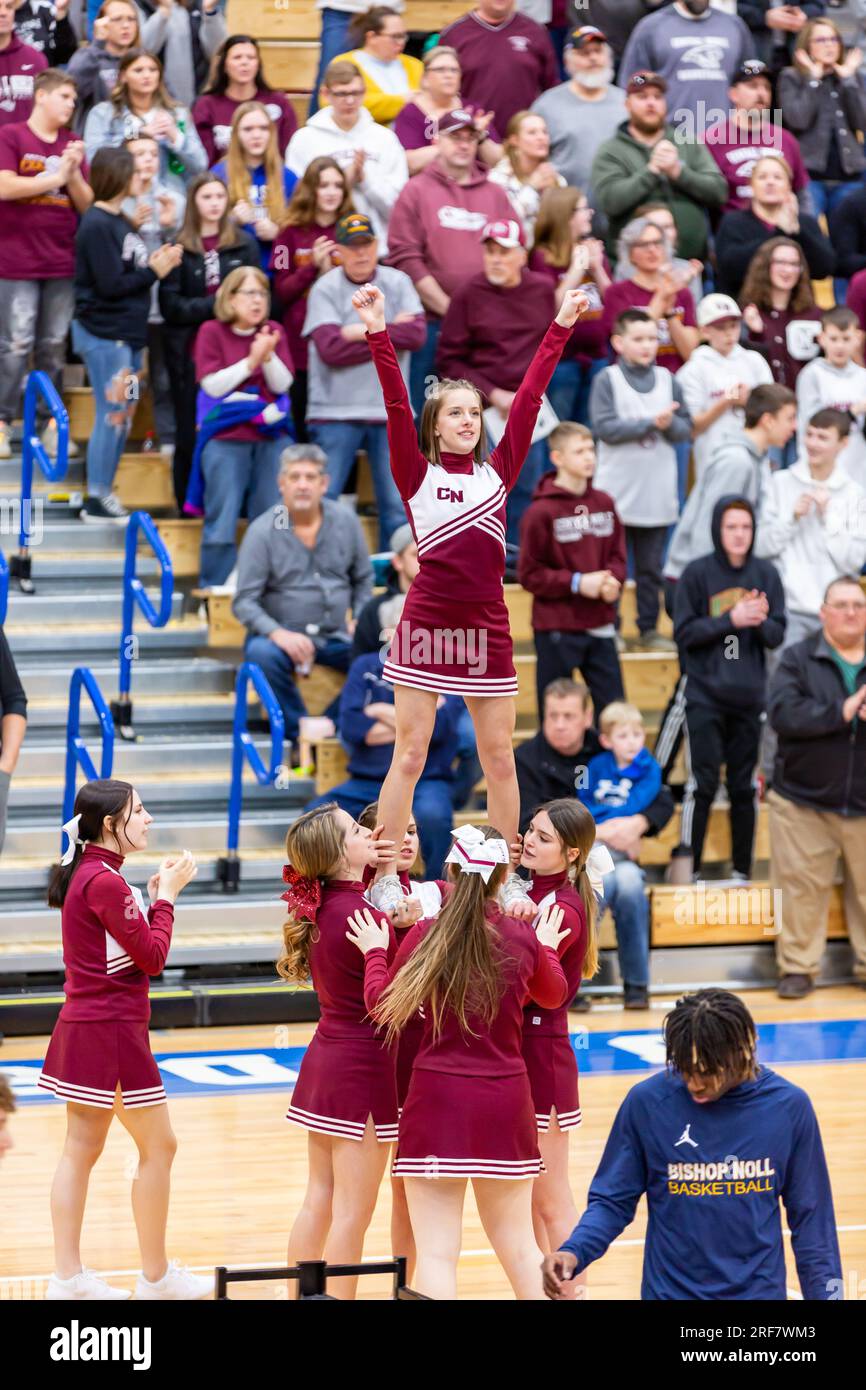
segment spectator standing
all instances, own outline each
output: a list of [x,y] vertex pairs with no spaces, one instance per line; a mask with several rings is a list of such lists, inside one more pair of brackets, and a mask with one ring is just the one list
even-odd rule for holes
[[284,449],[277,480],[283,508],[269,509],[251,523],[242,541],[238,559],[238,581],[233,606],[236,617],[247,629],[244,657],[262,667],[282,709],[287,739],[297,741],[300,719],[307,712],[296,678],[305,676],[315,663],[345,673],[349,668],[354,621],[347,613],[358,615],[372,594],[372,567],[360,522],[352,510],[326,498],[327,458],[315,444],[302,444]]
[[5,633],[0,627],[0,854],[5,840],[8,803],[11,779],[15,772],[26,729],[27,701]]
[[752,33],[757,56],[768,64],[774,76],[778,76],[782,68],[790,62],[794,42],[808,20],[824,13],[827,0],[803,0],[803,4],[780,4],[778,0],[738,0],[738,12]]
[[406,102],[418,90],[424,69],[420,61],[403,53],[408,36],[403,18],[392,7],[374,6],[351,21],[349,28],[349,40],[358,45],[350,51],[338,54],[333,61],[350,61],[360,69],[366,89],[364,105],[376,122],[391,126]]
[[84,126],[84,140],[88,157],[91,161],[99,148],[118,145],[142,134],[155,138],[159,146],[161,180],[181,193],[191,177],[207,168],[207,159],[189,110],[175,103],[165,87],[160,60],[143,51],[132,49],[119,60],[116,85],[109,101],[99,103],[90,110]]
[[750,177],[757,159],[780,153],[792,171],[792,188],[804,213],[814,213],[809,187],[809,180],[798,141],[791,132],[771,120],[772,84],[770,72],[766,64],[756,59],[749,59],[742,64],[734,75],[728,92],[729,108],[722,112],[723,120],[707,129],[704,139],[726,180],[728,187],[728,196],[723,212],[748,209],[751,199]]
[[[316,8],[321,11],[320,49],[318,70],[313,86],[308,112],[308,119],[318,111],[320,90],[327,69],[345,49],[349,40],[349,29],[354,17],[361,15],[369,8],[369,0],[316,0]],[[405,8],[404,0],[391,0],[389,9],[401,13]]]
[[860,187],[866,163],[861,143],[866,129],[866,97],[859,72],[863,56],[857,48],[846,51],[837,26],[829,18],[813,19],[802,28],[794,46],[794,64],[781,73],[778,84],[778,100],[789,128],[798,134],[804,162],[812,182],[812,198],[815,214],[830,214],[848,194]]
[[[673,375],[656,365],[658,334],[654,320],[642,309],[628,309],[621,314],[614,325],[613,345],[619,361],[595,377],[589,401],[593,433],[598,443],[597,486],[612,496],[633,552],[637,599],[638,647],[647,650],[672,650],[672,643],[656,631],[663,558],[669,527],[678,517],[676,444],[691,438],[691,423],[680,388]],[[651,450],[652,470],[647,466]]]
[[[517,391],[548,324],[556,312],[556,298],[549,280],[526,270],[525,236],[519,223],[513,218],[486,224],[482,231],[483,272],[466,280],[455,290],[444,318],[436,360],[439,376],[452,381],[469,380],[482,392],[498,422],[485,412],[488,435],[497,444],[496,424],[501,436]],[[517,480],[508,498],[506,541],[517,544],[520,521],[536,484],[548,461],[547,446],[543,437],[531,444]],[[502,343],[509,343],[508,355],[502,353]]]
[[558,84],[559,72],[555,53],[549,37],[542,25],[520,13],[514,0],[480,0],[475,9],[442,31],[441,42],[457,50],[462,70],[462,94],[465,100],[492,112],[496,127],[503,132],[514,112],[529,108],[542,92]]
[[604,297],[611,285],[610,270],[602,242],[591,235],[592,210],[585,195],[577,187],[551,188],[542,195],[535,229],[535,242],[529,261],[529,270],[549,276],[554,285],[557,306],[571,288],[581,288],[590,307],[575,326],[562,358],[555,369],[547,395],[554,412],[560,420],[587,423],[589,394],[593,377],[608,364],[608,343],[602,322]]
[[287,217],[287,203],[296,184],[296,176],[284,167],[278,147],[275,127],[263,104],[249,101],[238,107],[232,119],[232,132],[226,158],[213,166],[213,172],[227,184],[232,216],[247,235],[258,243],[262,270],[269,270],[273,244]]
[[35,77],[49,66],[46,56],[35,48],[21,41],[15,31],[15,0],[0,0],[0,126],[26,122],[32,111]]
[[742,346],[739,340],[743,315],[737,303],[728,296],[712,294],[702,299],[697,308],[697,322],[705,341],[691,354],[688,361],[676,374],[693,426],[693,456],[695,473],[698,480],[720,444],[732,437],[740,437],[744,420],[743,409],[753,388],[772,381],[772,373],[764,355]]
[[705,144],[684,138],[667,123],[666,82],[658,73],[637,73],[629,79],[626,89],[626,118],[614,135],[600,145],[594,158],[590,177],[598,207],[609,219],[608,250],[612,254],[620,233],[640,205],[649,201],[666,203],[671,209],[678,229],[680,254],[685,258],[706,260],[708,233],[707,215],[724,202],[727,184]]
[[[34,369],[45,371],[59,392],[65,358],[67,335],[74,308],[75,255],[73,247],[78,218],[92,203],[82,143],[68,129],[75,108],[75,83],[55,68],[38,74],[34,87],[34,106],[28,121],[0,127],[0,459],[11,457],[10,429],[18,414],[24,380],[32,352]],[[43,443],[50,453],[57,453],[56,423],[43,413],[47,407],[39,396]]]
[[302,333],[310,290],[319,278],[335,267],[340,255],[334,237],[337,221],[354,210],[345,171],[335,160],[322,155],[311,162],[297,183],[284,221],[273,242],[270,267],[276,296],[283,310],[283,322],[295,371],[290,395],[296,439],[301,443],[307,440],[306,416],[308,373],[308,344]]
[[268,279],[260,269],[242,266],[229,272],[215,294],[214,317],[201,325],[195,341],[194,359],[200,389],[197,413],[199,427],[189,499],[195,485],[195,461],[199,458],[204,490],[204,521],[201,550],[201,586],[224,585],[235,564],[237,524],[244,510],[252,521],[276,503],[279,459],[288,433],[289,404],[287,395],[292,379],[292,365],[282,326],[269,319],[270,295]]
[[146,343],[153,285],[180,263],[182,248],[166,244],[150,253],[123,213],[123,204],[133,191],[134,161],[127,147],[98,149],[90,167],[90,180],[94,201],[82,217],[75,239],[75,316],[72,322],[72,348],[83,358],[94,395],[95,419],[87,450],[87,494],[81,514],[83,521],[125,523],[128,514],[111,490],[137,400],[136,381]]
[[829,235],[836,254],[836,273],[839,278],[851,279],[866,267],[866,187],[859,187],[850,192],[835,208],[828,217]]
[[565,186],[566,181],[549,160],[550,138],[544,118],[527,110],[515,114],[510,120],[505,131],[503,158],[490,171],[490,180],[505,188],[513,208],[523,225],[527,248],[533,247],[534,229],[541,197],[545,190]]
[[681,284],[682,278],[670,269],[671,249],[663,232],[647,217],[638,217],[624,227],[618,243],[618,259],[631,266],[630,279],[614,281],[605,294],[601,328],[608,339],[619,315],[627,309],[643,308],[656,325],[659,346],[658,364],[676,374],[698,345],[699,337],[694,301],[690,291]]
[[67,64],[78,47],[78,39],[68,16],[70,0],[16,0],[15,13],[15,32],[22,43],[36,49],[44,55],[49,66],[53,67]]
[[409,181],[396,202],[389,227],[391,265],[405,272],[414,284],[427,315],[426,343],[413,355],[410,373],[410,395],[414,411],[420,412],[434,366],[441,324],[459,282],[480,271],[483,262],[480,233],[487,222],[512,219],[511,203],[505,191],[492,183],[476,161],[481,135],[471,111],[459,109],[440,119],[435,140],[437,158],[430,166]]
[[677,585],[674,613],[674,632],[684,678],[690,772],[682,811],[680,852],[691,851],[694,873],[699,879],[705,834],[723,763],[729,802],[734,879],[750,879],[754,838],[756,795],[754,781],[766,695],[766,652],[781,645],[785,629],[785,598],[778,570],[767,560],[754,557],[755,513],[749,500],[729,494],[717,502],[712,517],[713,553],[694,560],[684,570]]
[[594,157],[600,145],[614,136],[627,114],[625,93],[613,83],[612,53],[604,33],[593,25],[584,25],[573,30],[565,45],[564,61],[569,80],[542,93],[532,105],[532,111],[544,118],[550,134],[550,161],[569,185],[590,196],[590,173]]
[[142,46],[149,52],[160,58],[164,68],[166,85],[177,101],[190,109],[207,78],[210,62],[227,36],[226,20],[218,0],[137,0],[138,9],[143,18],[141,30]]
[[435,139],[439,121],[458,108],[468,110],[473,114],[479,134],[478,159],[490,168],[500,160],[502,152],[498,134],[491,123],[493,112],[484,112],[463,101],[460,96],[461,70],[457,50],[438,44],[425,52],[419,90],[406,101],[394,122],[393,129],[405,151],[410,176],[417,174],[438,158],[439,152]]
[[625,534],[611,497],[593,487],[595,452],[590,430],[572,421],[562,421],[547,438],[555,473],[544,474],[521,521],[518,582],[533,595],[532,616],[539,718],[543,717],[543,694],[552,681],[579,669],[597,711],[625,696],[615,638],[616,607],[626,575]]
[[265,80],[260,50],[256,40],[248,36],[235,34],[227,38],[217,50],[212,62],[210,77],[201,95],[195,103],[192,113],[209,164],[213,164],[226,153],[230,141],[232,120],[237,107],[246,102],[257,101],[263,104],[276,128],[279,151],[283,156],[297,127],[297,122],[291,102],[283,93],[273,90]]
[[195,339],[200,325],[214,318],[215,296],[228,274],[239,267],[259,265],[259,252],[256,243],[238,228],[228,211],[228,194],[224,183],[208,171],[196,176],[189,185],[184,220],[177,241],[184,252],[179,266],[175,267],[159,286],[159,306],[164,321],[163,338],[175,416],[175,445],[173,459],[173,482],[178,509],[183,510],[188,490],[196,437],[197,383],[194,356]]
[[104,0],[97,14],[94,24],[92,41],[78,49],[69,62],[68,73],[75,79],[78,92],[78,109],[76,115],[76,129],[83,130],[86,117],[93,106],[109,100],[116,86],[120,59],[129,51],[140,48],[139,12],[133,0]]
[[340,251],[340,265],[321,276],[310,291],[303,333],[309,344],[309,365],[307,419],[310,434],[328,456],[330,471],[329,497],[336,499],[341,495],[359,449],[364,448],[369,459],[377,502],[380,548],[385,550],[390,534],[405,521],[405,510],[391,473],[385,411],[363,324],[353,321],[352,296],[362,284],[375,284],[386,296],[390,333],[404,377],[408,379],[408,355],[422,346],[426,332],[423,308],[411,282],[401,271],[377,264],[378,246],[371,220],[354,212],[340,219],[333,236]]
[[727,90],[736,72],[745,60],[753,56],[753,40],[742,19],[712,6],[709,0],[676,0],[655,13],[642,18],[632,32],[622,57],[620,79],[625,82],[637,72],[652,71],[666,78],[669,91],[669,108],[676,125],[684,124],[690,116],[691,139],[703,138],[709,113],[725,106]]
[[356,64],[344,62],[331,64],[325,73],[322,91],[328,103],[294,135],[286,152],[286,166],[299,178],[315,157],[326,156],[335,159],[345,171],[355,207],[372,221],[383,258],[387,251],[388,222],[398,197],[408,178],[405,152],[393,131],[377,123],[363,105],[365,90],[361,73]]
[[[863,431],[866,414],[866,369],[854,360],[862,343],[857,315],[849,308],[838,306],[822,313],[821,331],[817,339],[824,355],[815,358],[802,369],[797,377],[796,390],[798,406],[798,450],[802,458],[808,425],[816,411],[831,408],[852,416],[849,438],[839,457],[839,466],[866,490],[866,442]],[[850,571],[856,567],[846,563],[842,571]]]
[[822,631],[791,646],[783,656],[770,688],[769,719],[779,738],[772,789],[768,797],[772,883],[785,890],[785,909],[776,945],[779,997],[799,999],[813,990],[825,948],[829,903],[840,855],[843,861],[845,918],[857,982],[866,982],[866,856],[863,852],[866,797],[866,598],[855,576],[843,576],[830,583],[820,610]]
[[801,212],[792,187],[791,169],[780,155],[758,159],[753,168],[750,180],[752,195],[750,207],[745,210],[724,213],[716,237],[718,267],[717,289],[741,300],[745,282],[756,253],[769,241],[783,236],[801,248],[810,279],[822,279],[834,273],[836,261],[834,248],[821,231],[816,219]]

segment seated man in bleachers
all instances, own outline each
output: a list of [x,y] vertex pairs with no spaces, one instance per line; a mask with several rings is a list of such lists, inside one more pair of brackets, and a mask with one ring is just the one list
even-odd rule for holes
[[239,550],[237,588],[233,608],[236,617],[248,629],[244,657],[262,668],[280,704],[284,716],[286,738],[294,742],[298,738],[300,717],[307,712],[294,674],[307,675],[314,663],[347,672],[355,620],[348,620],[348,609],[357,615],[372,593],[372,568],[361,524],[352,509],[325,498],[328,482],[326,454],[314,443],[290,446],[282,456],[278,483],[283,505],[273,507],[250,524]]
[[[550,683],[544,693],[542,726],[537,734],[514,751],[520,795],[520,829],[523,833],[535,808],[548,800],[577,795],[577,787],[585,781],[588,762],[602,750],[592,723],[593,711],[587,687],[563,677]],[[624,1007],[634,1009],[647,1007],[649,975],[649,905],[644,889],[645,875],[638,862],[642,836],[659,834],[673,814],[673,797],[665,785],[643,813],[609,818],[597,826],[596,838],[612,851],[620,851],[623,857],[604,881],[605,905],[613,912],[621,976],[628,986]]]
[[[339,721],[342,740],[349,754],[348,779],[307,804],[306,811],[331,800],[357,818],[366,805],[378,799],[380,788],[391,762],[396,728],[393,686],[383,680],[383,659],[379,651],[358,656],[352,663],[340,702]],[[415,789],[413,807],[427,879],[440,876],[444,859],[451,845],[453,763],[458,751],[458,723],[464,707],[460,697],[440,695],[425,767]]]

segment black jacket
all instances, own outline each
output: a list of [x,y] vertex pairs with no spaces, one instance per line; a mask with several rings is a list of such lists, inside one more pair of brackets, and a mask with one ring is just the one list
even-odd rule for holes
[[2,628],[0,628],[0,718],[13,713],[26,717],[27,709],[27,701],[7,639]]
[[78,39],[68,16],[59,21],[55,18],[53,0],[24,0],[23,4],[16,8],[14,23],[15,32],[21,41],[43,53],[51,67],[60,66],[70,61],[78,46]]
[[[754,508],[748,500],[734,495],[722,496],[713,509],[711,529],[714,551],[687,564],[676,587],[674,614],[674,637],[678,648],[682,673],[687,677],[686,702],[734,710],[763,711],[766,694],[765,651],[782,645],[786,623],[783,584],[776,568],[770,561],[754,557],[750,550],[743,567],[732,567],[721,546],[720,531],[723,512],[735,503],[752,516],[754,544]],[[743,591],[766,592],[770,614],[760,626],[737,628],[731,620],[731,610]]]
[[[186,330],[186,334],[214,317],[215,295],[207,293],[205,286],[205,254],[185,250],[180,264],[161,283],[159,289],[160,310],[168,330]],[[258,246],[248,234],[239,230],[236,244],[218,251],[221,284],[232,269],[242,266],[260,267]]]
[[778,227],[769,229],[750,209],[725,212],[716,234],[716,244],[718,275],[717,291],[738,298],[754,253],[767,241],[775,236],[785,236],[799,244],[803,251],[812,279],[824,279],[836,271],[836,254],[829,240],[824,236],[816,219],[801,213],[799,219],[799,231],[792,236]]
[[830,235],[837,256],[836,275],[848,279],[866,267],[866,187],[856,186],[852,192],[848,193],[828,216]]
[[145,347],[152,286],[158,277],[148,265],[149,252],[142,239],[124,215],[111,213],[92,205],[83,215],[76,234],[75,303],[75,316],[82,326],[98,338],[125,342],[137,350]]
[[[587,765],[601,750],[596,732],[590,728],[585,735],[583,746],[577,754],[569,756],[558,753],[546,740],[541,730],[531,739],[525,742],[514,751],[520,797],[520,833],[525,832],[533,813],[538,806],[550,800],[576,796],[576,781]],[[668,787],[662,786],[658,795],[644,813],[649,823],[648,835],[653,836],[661,831],[673,815],[674,807],[673,798]]]
[[[767,11],[778,6],[782,0],[738,0],[737,15],[743,20],[754,35],[757,56],[768,64],[778,69],[780,62],[780,55],[784,55],[783,61],[789,61],[796,35],[768,28],[765,21]],[[799,0],[799,8],[811,19],[821,16],[825,13],[825,0]]]
[[[848,695],[841,671],[822,632],[788,647],[770,684],[769,719],[779,738],[772,787],[781,796],[816,809],[849,816],[866,816],[866,722],[860,717],[846,724],[841,710]],[[866,659],[858,672],[858,687],[866,682]]]
[[[196,92],[200,92],[208,75],[210,64],[201,42],[200,32],[203,19],[203,11],[198,3],[187,6],[190,20],[190,32],[191,52]],[[136,0],[137,7],[146,20],[155,14],[159,7],[155,0]],[[162,48],[153,55],[164,61],[165,44]]]

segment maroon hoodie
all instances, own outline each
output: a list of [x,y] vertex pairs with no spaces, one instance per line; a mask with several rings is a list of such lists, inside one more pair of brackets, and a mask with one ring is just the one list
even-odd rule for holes
[[534,595],[532,621],[533,630],[582,632],[614,622],[617,606],[570,592],[573,574],[607,569],[623,584],[626,576],[625,532],[610,495],[589,485],[583,494],[575,494],[557,485],[554,472],[544,473],[521,520],[518,571],[519,584]]
[[32,47],[21,42],[17,35],[13,33],[7,46],[0,51],[0,125],[25,122],[31,114],[33,102],[33,88],[35,77],[49,65],[43,53]]
[[464,281],[455,291],[443,320],[436,361],[437,369],[441,377],[455,380],[470,379],[488,398],[493,388],[516,391],[524,377],[535,352],[556,312],[554,287],[549,279],[524,269],[518,287],[505,288],[491,284],[483,272]]

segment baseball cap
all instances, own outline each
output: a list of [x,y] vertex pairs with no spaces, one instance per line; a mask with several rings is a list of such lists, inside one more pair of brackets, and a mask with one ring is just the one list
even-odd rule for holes
[[667,93],[667,82],[663,77],[653,71],[640,71],[635,73],[629,78],[626,89],[628,94],[644,90],[649,87],[655,87],[663,93]]
[[698,326],[703,328],[725,319],[742,318],[741,310],[734,299],[724,294],[718,293],[712,293],[702,298],[697,307],[696,314]]
[[594,41],[606,43],[607,39],[605,34],[595,25],[583,25],[573,30],[570,34],[566,43],[566,47],[580,49],[586,44]]
[[455,109],[440,118],[437,124],[438,134],[455,132],[459,130],[468,129],[475,131],[475,120],[471,111],[464,109]]
[[753,80],[757,78],[765,78],[768,82],[772,81],[768,65],[762,61],[757,59],[744,60],[736,70],[731,80],[732,86],[742,82]]
[[395,554],[400,554],[414,539],[411,527],[408,523],[407,522],[395,529],[391,535],[389,541],[390,550]]
[[369,218],[363,214],[351,213],[344,216],[338,221],[334,234],[335,241],[342,245],[351,244],[356,241],[374,239],[376,234]]
[[501,220],[487,222],[482,231],[480,241],[492,240],[505,249],[512,249],[518,247],[525,247],[526,241],[522,226],[517,220]]

